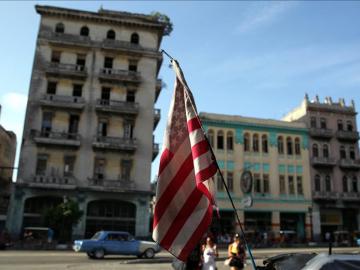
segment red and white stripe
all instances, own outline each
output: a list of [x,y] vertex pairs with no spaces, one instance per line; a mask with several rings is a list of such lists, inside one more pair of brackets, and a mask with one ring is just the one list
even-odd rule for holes
[[214,200],[214,192],[212,176],[216,173],[217,168],[206,140],[191,96],[179,67],[174,63],[175,70],[177,74],[173,99],[170,108],[168,121],[164,139],[163,151],[161,156],[158,180],[156,201],[154,213],[153,238],[165,249],[184,262],[208,228],[211,222]]

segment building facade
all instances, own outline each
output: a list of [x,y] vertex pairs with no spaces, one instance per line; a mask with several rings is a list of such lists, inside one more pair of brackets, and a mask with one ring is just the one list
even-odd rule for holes
[[[284,121],[205,113],[201,113],[200,117],[207,132],[209,141],[212,146],[220,168],[234,200],[240,219],[243,224],[248,235],[252,235],[252,241],[257,238],[264,238],[264,233],[274,241],[303,241],[311,238],[311,221],[309,211],[311,204],[310,173],[308,147],[308,132],[304,123],[288,123]],[[220,219],[216,225],[221,233],[232,233],[236,228],[236,223],[230,202],[226,194],[221,179],[218,174],[216,181],[217,191],[217,202],[220,212]],[[251,171],[253,179],[253,184],[250,192],[244,194],[240,186],[240,179],[243,171]],[[244,197],[252,197],[252,207],[246,207],[243,202]]]
[[11,206],[7,226],[13,235],[18,235],[25,226],[41,226],[44,208],[57,204],[67,199],[75,200],[84,213],[82,219],[73,230],[73,237],[90,236],[99,229],[128,231],[138,236],[149,236],[149,204],[151,197],[150,181],[151,163],[158,152],[158,145],[153,142],[153,132],[160,118],[160,111],[153,107],[161,90],[162,81],[157,78],[162,61],[162,56],[159,49],[166,25],[153,16],[100,9],[98,13],[46,6],[36,6],[36,11],[41,16],[27,106],[16,187],[11,199]]
[[311,168],[310,172],[312,185],[313,209],[312,213],[314,238],[317,240],[324,240],[326,232],[336,236],[336,231],[345,231],[352,232],[360,230],[360,186],[359,182],[360,178],[360,169],[359,146],[358,144],[359,136],[356,123],[356,112],[353,100],[350,105],[346,105],[344,99],[341,99],[337,102],[333,102],[330,97],[326,97],[325,102],[321,102],[317,96],[312,102],[307,95],[300,106],[284,117],[285,121],[301,122],[305,123],[309,129],[310,133],[309,145],[311,160]]

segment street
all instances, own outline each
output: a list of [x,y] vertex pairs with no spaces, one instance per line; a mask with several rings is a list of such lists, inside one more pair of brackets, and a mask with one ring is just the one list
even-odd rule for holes
[[[135,267],[137,270],[148,269],[171,269],[171,255],[165,252],[158,253],[153,260],[138,259],[134,256],[109,256],[102,260],[91,260],[83,253],[77,253],[70,251],[16,251],[11,250],[0,252],[0,270],[38,270],[49,269],[54,270],[63,269],[86,270],[111,270],[115,269],[128,270],[133,270]],[[306,252],[327,252],[327,248],[292,248],[290,249],[263,249],[253,250],[253,254],[256,260],[257,265],[262,265],[262,260],[267,257],[283,253]],[[337,253],[341,252],[346,253],[360,253],[360,248],[334,248],[332,252]],[[226,251],[221,249],[217,265],[219,270],[230,268],[222,264],[226,256]],[[249,262],[246,269],[251,269]]]

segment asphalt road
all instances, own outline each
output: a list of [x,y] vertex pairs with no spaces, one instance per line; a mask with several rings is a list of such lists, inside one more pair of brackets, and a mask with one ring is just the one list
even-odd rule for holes
[[[162,252],[156,255],[155,259],[149,260],[141,259],[131,256],[109,256],[102,260],[89,260],[86,255],[82,253],[77,253],[70,251],[10,251],[0,251],[0,270],[42,270],[46,269],[55,270],[65,269],[82,270],[127,270],[166,269],[172,269],[170,264],[172,257],[167,252]],[[253,254],[258,265],[262,265],[262,260],[267,257],[283,253],[296,252],[326,252],[328,249],[314,249],[302,248],[300,249],[263,249],[253,250]],[[220,250],[220,259],[217,264],[219,270],[230,269],[222,264],[226,256],[226,250]],[[332,250],[335,252],[356,253],[360,253],[360,248],[343,248]],[[249,264],[246,269],[251,269]]]

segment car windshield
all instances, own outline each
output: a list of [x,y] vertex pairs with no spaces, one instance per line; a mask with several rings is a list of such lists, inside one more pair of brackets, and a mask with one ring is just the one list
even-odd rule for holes
[[93,240],[97,240],[100,239],[101,233],[102,232],[98,232],[94,234],[91,239]]

